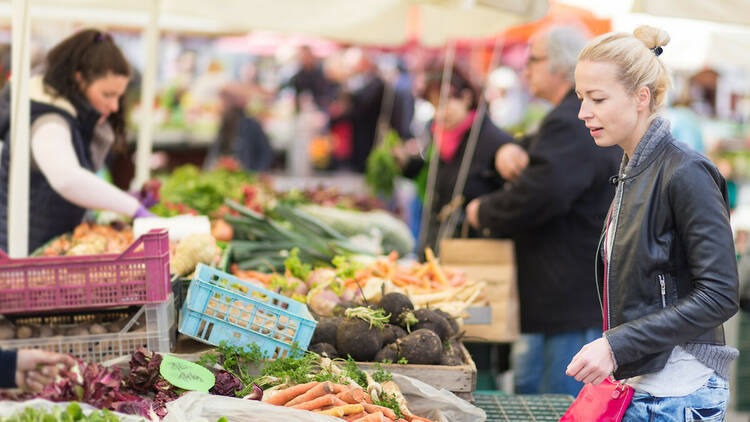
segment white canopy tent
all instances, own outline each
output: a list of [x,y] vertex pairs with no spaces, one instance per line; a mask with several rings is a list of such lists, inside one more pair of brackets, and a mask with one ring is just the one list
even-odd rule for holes
[[508,27],[541,17],[548,7],[546,0],[378,0],[357,1],[319,0],[219,0],[208,2],[202,0],[36,0],[2,0],[0,4],[0,17],[10,18],[13,27],[11,153],[8,211],[8,253],[16,258],[28,254],[29,149],[28,142],[29,114],[19,110],[29,110],[28,83],[30,68],[30,29],[32,20],[68,21],[82,24],[130,26],[145,29],[146,67],[143,73],[141,102],[144,106],[137,144],[135,186],[149,178],[149,161],[153,137],[153,109],[158,49],[159,31],[179,31],[213,33],[236,33],[259,29],[305,33],[347,43],[383,46],[399,46],[417,37],[422,45],[434,47],[443,46],[448,40],[457,38],[468,39],[493,35]]
[[693,69],[708,66],[720,68],[730,66],[735,66],[750,69],[750,57],[747,53],[750,48],[750,8],[747,0],[633,0],[632,13],[652,15],[634,15],[625,19],[659,26],[668,30],[673,36],[669,48],[678,53],[669,58],[664,59],[675,68]]
[[703,20],[740,25],[750,25],[750,10],[747,0],[635,0],[632,8],[632,12],[637,13],[644,13],[654,15],[690,19]]

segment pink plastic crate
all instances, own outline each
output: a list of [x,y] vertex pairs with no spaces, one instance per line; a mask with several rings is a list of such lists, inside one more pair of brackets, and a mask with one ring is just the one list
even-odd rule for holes
[[171,291],[169,280],[169,242],[167,229],[155,229],[139,237],[123,254],[109,254],[62,257],[43,257],[12,259],[0,250],[0,314],[11,314],[53,310],[91,309],[104,307],[137,305],[164,302]]

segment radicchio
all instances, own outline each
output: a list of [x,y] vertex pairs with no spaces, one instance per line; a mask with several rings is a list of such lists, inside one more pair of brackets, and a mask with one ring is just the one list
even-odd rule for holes
[[141,346],[132,356],[129,365],[130,370],[127,381],[127,385],[134,390],[143,393],[149,392],[157,381],[161,378],[159,370],[162,359],[161,355],[157,353],[149,351]]
[[220,370],[215,373],[215,384],[208,392],[212,394],[232,397],[236,397],[236,392],[243,389],[244,387],[240,379],[225,370]]

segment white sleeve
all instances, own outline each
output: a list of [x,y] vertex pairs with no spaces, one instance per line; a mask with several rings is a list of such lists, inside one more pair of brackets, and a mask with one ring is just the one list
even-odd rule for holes
[[84,208],[108,210],[128,216],[133,216],[140,205],[137,199],[104,180],[88,170],[80,166],[72,144],[70,129],[63,117],[56,118],[47,118],[32,125],[30,144],[32,157],[38,167],[55,191],[68,201]]

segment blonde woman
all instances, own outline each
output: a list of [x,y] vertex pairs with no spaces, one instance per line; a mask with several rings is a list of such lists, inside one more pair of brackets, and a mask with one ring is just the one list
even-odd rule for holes
[[599,147],[619,145],[625,151],[618,176],[612,180],[618,187],[604,226],[596,261],[597,281],[603,309],[604,336],[583,347],[570,363],[566,372],[577,380],[596,385],[611,374],[618,380],[626,379],[637,391],[622,421],[722,421],[729,397],[728,378],[729,364],[737,355],[737,350],[725,345],[722,323],[736,313],[738,308],[738,276],[729,216],[726,182],[710,160],[671,137],[668,121],[658,115],[671,84],[669,75],[659,56],[669,41],[667,32],[642,25],[631,34],[609,33],[592,40],[580,54],[575,73],[576,92],[582,102],[579,114]]

